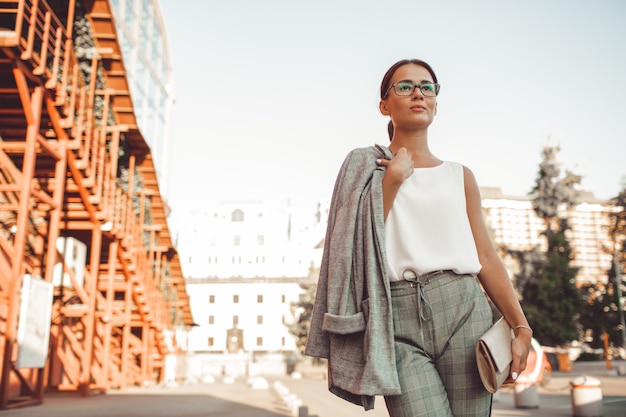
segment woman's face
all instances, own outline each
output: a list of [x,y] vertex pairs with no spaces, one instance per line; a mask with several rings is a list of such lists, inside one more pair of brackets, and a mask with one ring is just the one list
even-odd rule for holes
[[[418,130],[427,128],[432,122],[436,113],[437,104],[436,97],[427,97],[423,95],[419,88],[415,88],[412,94],[407,96],[401,96],[397,95],[392,85],[385,99],[381,100],[380,105],[381,114],[390,116],[393,122],[395,131],[404,130]],[[426,83],[434,83],[433,78],[428,70],[421,66],[414,64],[407,64],[398,68],[391,79],[391,85],[402,81],[407,81],[415,85]]]

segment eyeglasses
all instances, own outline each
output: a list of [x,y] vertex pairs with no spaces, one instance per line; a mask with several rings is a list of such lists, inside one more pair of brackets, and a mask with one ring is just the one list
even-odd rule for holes
[[427,82],[428,83],[414,84],[409,81],[400,81],[391,85],[388,90],[393,88],[396,95],[401,96],[409,96],[413,94],[416,88],[420,88],[419,89],[423,96],[428,97],[433,97],[437,96],[440,90],[440,84]]

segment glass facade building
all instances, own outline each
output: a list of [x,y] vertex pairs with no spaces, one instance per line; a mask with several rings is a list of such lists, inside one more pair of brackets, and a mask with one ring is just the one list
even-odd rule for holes
[[133,104],[138,126],[151,151],[157,173],[161,194],[167,201],[168,156],[169,152],[171,116],[174,99],[173,94],[173,77],[165,28],[157,0],[111,0],[117,30],[130,89],[130,93]]

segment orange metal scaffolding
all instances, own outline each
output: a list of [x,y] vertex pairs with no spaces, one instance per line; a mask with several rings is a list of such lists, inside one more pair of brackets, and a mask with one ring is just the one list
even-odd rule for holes
[[[69,0],[63,10],[51,8],[45,0],[0,1],[0,358],[0,409],[42,402],[45,390],[66,390],[85,393],[161,381],[165,356],[185,349],[176,343],[175,331],[193,324],[180,263],[166,223],[167,207],[161,196],[150,151],[137,125],[109,0]],[[50,286],[52,295],[47,353],[42,367],[18,366],[20,319],[29,316],[21,300],[26,276]],[[93,57],[77,59],[72,39],[77,6],[85,12],[95,47]]]

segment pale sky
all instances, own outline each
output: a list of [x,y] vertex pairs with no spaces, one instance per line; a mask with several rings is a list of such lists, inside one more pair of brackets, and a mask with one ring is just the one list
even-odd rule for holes
[[565,167],[583,176],[582,188],[607,199],[618,195],[626,170],[626,2],[619,0],[477,0],[473,1],[267,0],[160,0],[173,65],[175,100],[169,190],[173,217],[183,217],[188,210],[226,199],[291,198],[294,204],[307,204],[330,197],[338,169],[347,153],[354,148],[389,143],[386,131],[387,118],[378,112],[380,82],[387,68],[402,58],[419,58],[431,63],[441,84],[437,115],[428,135],[431,148],[440,159],[460,162],[472,169],[481,186],[500,187],[506,195],[525,195],[532,189],[546,139],[561,146],[559,158]]

